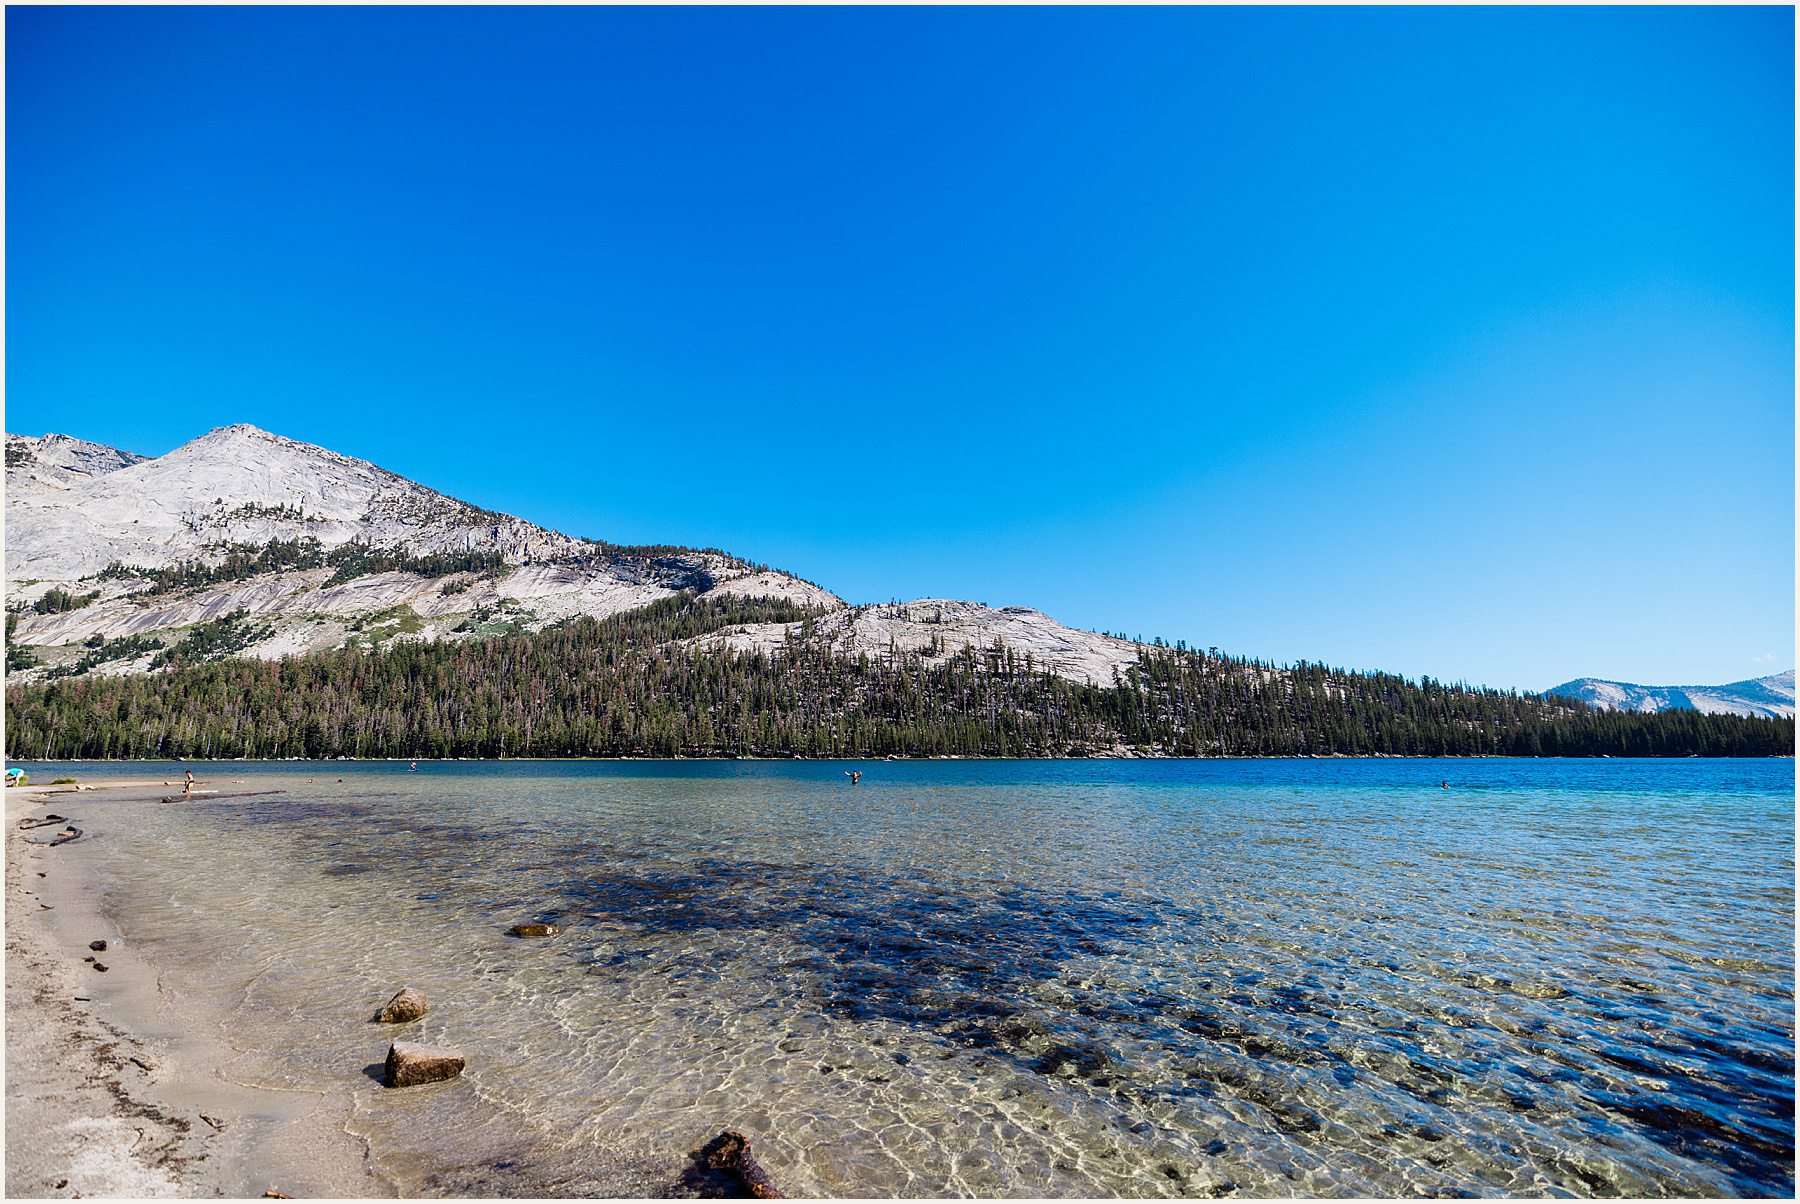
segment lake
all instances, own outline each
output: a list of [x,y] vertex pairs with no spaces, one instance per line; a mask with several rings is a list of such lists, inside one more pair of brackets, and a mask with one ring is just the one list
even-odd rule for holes
[[[157,963],[170,990],[239,1052],[231,1073],[244,1082],[342,1097],[380,1172],[406,1194],[499,1195],[651,1190],[656,1171],[726,1127],[741,1130],[790,1195],[1019,1196],[1791,1195],[1794,1188],[1794,765],[1792,761],[1305,760],[1301,761],[909,761],[857,763],[788,762],[247,763],[187,766],[225,790],[285,790],[276,796],[86,807],[84,846],[126,940]],[[469,1070],[455,1084],[385,1092],[365,1073],[392,1035],[368,1016],[404,984],[425,990],[433,1010],[407,1034],[464,1048]],[[179,775],[181,765],[27,765],[33,778]],[[545,940],[509,937],[510,926],[538,920],[564,929]]]

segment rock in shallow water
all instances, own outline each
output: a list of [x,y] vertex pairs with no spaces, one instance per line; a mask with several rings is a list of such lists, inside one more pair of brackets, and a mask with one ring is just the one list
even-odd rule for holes
[[1017,1012],[1001,1019],[995,1026],[995,1034],[1001,1042],[1011,1047],[1024,1050],[1039,1051],[1049,1046],[1048,1028],[1040,1017],[1026,1012]]
[[1076,1040],[1065,1043],[1052,1045],[1048,1052],[1034,1064],[1034,1069],[1046,1075],[1071,1074],[1089,1078],[1105,1073],[1114,1063],[1109,1054],[1097,1044],[1089,1041]]
[[409,1042],[393,1042],[386,1058],[384,1085],[388,1087],[404,1087],[451,1079],[460,1075],[466,1065],[462,1050],[445,1047],[435,1047]]
[[760,1199],[785,1199],[768,1174],[750,1154],[749,1139],[737,1131],[726,1130],[690,1155],[700,1166],[735,1178],[750,1197]]
[[550,924],[533,923],[516,925],[509,930],[509,935],[520,937],[539,937],[556,935],[559,931],[558,926]]
[[426,997],[421,991],[409,987],[403,989],[391,998],[375,1017],[376,1022],[393,1024],[410,1022],[418,1019],[425,1015],[429,1009]]

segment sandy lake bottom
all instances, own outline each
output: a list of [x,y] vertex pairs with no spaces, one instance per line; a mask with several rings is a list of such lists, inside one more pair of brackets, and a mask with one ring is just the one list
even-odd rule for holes
[[[685,1153],[724,1128],[740,1129],[788,1194],[855,1196],[1791,1195],[1793,1188],[1793,762],[1308,761],[1298,762],[876,762],[853,788],[833,762],[194,765],[221,795],[177,804],[85,794],[59,805],[87,834],[64,849],[123,945],[159,975],[162,1016],[220,1049],[220,1077],[322,1109],[366,1145],[368,1167],[388,1191],[409,1195],[684,1194]],[[379,1004],[408,984],[428,994],[432,1011],[397,1035],[462,1047],[469,1069],[454,1083],[392,1091],[373,1073],[395,1031],[369,1022]],[[144,766],[27,766],[96,783]],[[541,920],[559,935],[521,940],[508,927]]]

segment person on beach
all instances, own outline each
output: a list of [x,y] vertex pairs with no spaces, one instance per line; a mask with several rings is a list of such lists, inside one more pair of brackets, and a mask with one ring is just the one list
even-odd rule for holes
[[184,797],[191,797],[192,791],[195,783],[195,779],[191,770],[184,772]]
[[846,776],[850,778],[852,786],[860,783],[861,771],[844,771]]

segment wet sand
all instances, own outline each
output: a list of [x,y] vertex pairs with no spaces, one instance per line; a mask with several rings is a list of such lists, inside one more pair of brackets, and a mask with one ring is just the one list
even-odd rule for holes
[[[163,779],[143,779],[88,789],[43,785],[6,788],[6,1195],[14,1198],[261,1196],[271,1190],[293,1196],[386,1197],[394,1193],[368,1166],[366,1146],[346,1130],[349,1097],[274,1091],[233,1081],[234,1050],[205,1036],[207,1026],[195,1021],[198,1002],[170,997],[152,966],[136,955],[103,913],[100,885],[87,867],[81,840],[53,847],[45,843],[62,825],[20,829],[20,819],[56,813],[78,826],[106,808],[152,803],[170,793]],[[105,951],[89,950],[95,939],[108,942]]]

